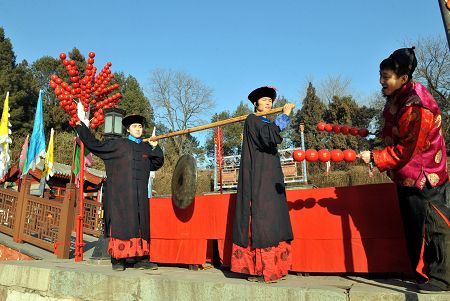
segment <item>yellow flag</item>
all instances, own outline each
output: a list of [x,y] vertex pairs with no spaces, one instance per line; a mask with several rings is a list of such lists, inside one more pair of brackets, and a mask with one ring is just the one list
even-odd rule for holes
[[10,165],[10,154],[9,145],[12,141],[9,135],[11,134],[9,119],[9,92],[7,92],[6,97],[4,103],[2,115],[0,123],[0,179],[2,179],[7,173],[9,169]]
[[7,92],[6,97],[4,103],[2,115],[0,123],[0,143],[10,140],[9,138],[9,134],[11,134],[9,127],[10,127],[9,118],[9,92]]
[[44,164],[44,168],[42,176],[43,178],[45,175],[46,180],[48,181],[50,177],[54,175],[53,167],[54,163],[54,130],[52,127],[49,142],[45,158]]

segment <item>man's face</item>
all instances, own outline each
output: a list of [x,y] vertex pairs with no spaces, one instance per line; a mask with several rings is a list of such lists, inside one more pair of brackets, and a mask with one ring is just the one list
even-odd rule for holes
[[402,87],[402,85],[406,83],[408,79],[408,75],[403,75],[399,77],[393,70],[385,69],[381,70],[380,71],[380,83],[382,87],[382,92],[384,96],[389,96],[391,95],[400,88]]
[[256,110],[256,112],[263,112],[268,111],[273,108],[272,107],[273,100],[269,97],[263,97],[257,100],[255,104]]
[[137,123],[132,123],[127,130],[127,132],[131,134],[132,136],[136,138],[140,138],[142,136],[143,128],[141,124]]

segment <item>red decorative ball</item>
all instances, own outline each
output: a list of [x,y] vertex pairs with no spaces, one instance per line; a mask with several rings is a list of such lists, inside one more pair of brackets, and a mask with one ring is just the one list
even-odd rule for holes
[[360,128],[359,131],[359,135],[362,137],[367,137],[369,133],[368,129],[366,128]]
[[325,131],[327,132],[331,132],[333,129],[333,125],[331,124],[326,124],[325,127]]
[[347,162],[352,162],[356,160],[356,152],[354,150],[348,149],[346,151],[345,149],[343,153],[344,157],[344,161]]
[[317,125],[317,130],[320,131],[324,131],[325,127],[326,124],[323,122],[319,122]]
[[316,150],[312,149],[308,149],[305,154],[305,157],[308,162],[314,162],[318,160],[318,152]]
[[93,52],[89,52],[88,56],[90,57],[88,58],[94,58],[95,57],[95,53]]
[[322,149],[318,151],[318,159],[322,162],[326,162],[330,160],[330,156],[331,156],[329,151],[325,149]]
[[350,131],[350,128],[347,126],[342,126],[341,129],[341,133],[345,135],[348,135]]
[[333,150],[332,150],[330,155],[331,157],[331,161],[334,162],[340,162],[344,159],[344,155],[342,151],[339,149],[335,149]]
[[66,58],[66,54],[64,53],[60,53],[59,57],[60,57],[61,60],[65,60]]
[[350,130],[350,134],[353,136],[355,136],[359,135],[359,130],[358,128],[352,127]]
[[333,125],[333,129],[334,133],[339,134],[341,130],[341,126],[336,124],[337,125]]
[[305,158],[305,151],[301,149],[296,149],[298,150],[294,150],[293,154],[293,158],[295,161],[299,161],[300,162],[304,160]]

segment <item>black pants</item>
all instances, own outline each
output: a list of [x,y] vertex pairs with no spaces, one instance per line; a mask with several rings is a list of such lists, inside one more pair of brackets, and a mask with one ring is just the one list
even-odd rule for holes
[[[423,241],[425,240],[423,259],[426,267],[425,271],[430,283],[439,287],[445,290],[450,290],[450,229],[447,223],[450,219],[450,182],[448,182],[436,187],[432,187],[428,184],[423,190],[416,188],[399,186],[397,187],[400,209],[403,223],[408,254],[413,271],[415,271],[419,262]],[[418,277],[423,278],[420,274],[416,273]]]

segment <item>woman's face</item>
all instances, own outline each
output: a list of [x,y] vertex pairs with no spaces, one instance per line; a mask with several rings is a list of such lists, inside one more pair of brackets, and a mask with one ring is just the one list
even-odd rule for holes
[[141,124],[137,123],[132,123],[127,130],[127,132],[131,134],[132,136],[136,138],[140,138],[142,136],[143,128]]
[[263,97],[259,99],[255,103],[256,112],[263,112],[268,111],[273,108],[272,107],[273,100],[269,97]]
[[385,69],[381,70],[380,71],[380,83],[382,87],[382,92],[384,96],[389,96],[391,95],[400,88],[406,83],[408,79],[408,75],[403,75],[399,77],[393,70]]

